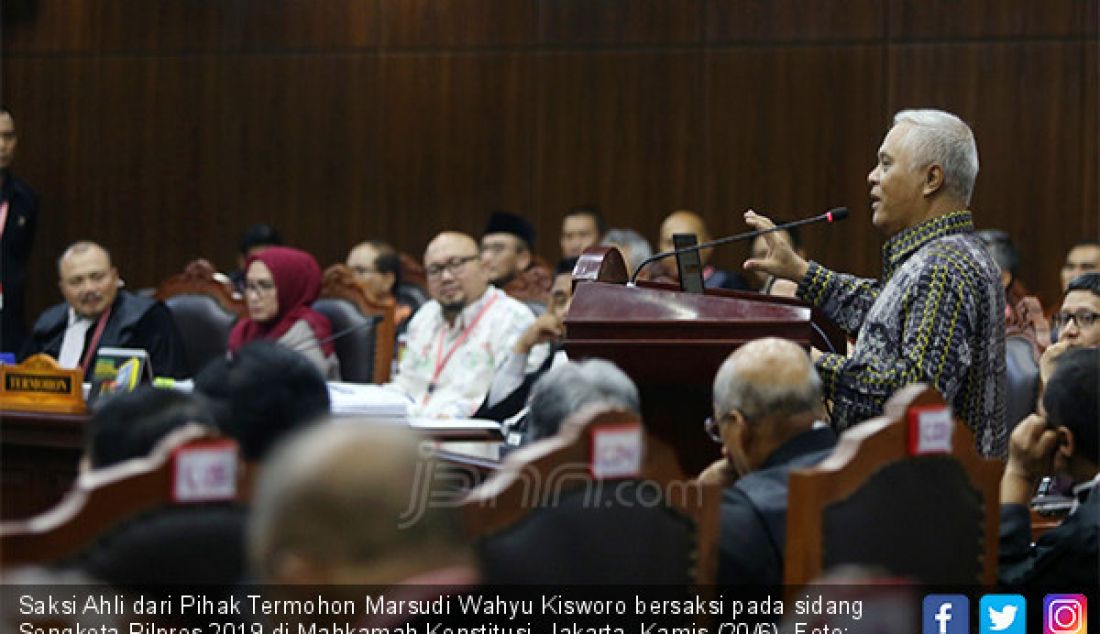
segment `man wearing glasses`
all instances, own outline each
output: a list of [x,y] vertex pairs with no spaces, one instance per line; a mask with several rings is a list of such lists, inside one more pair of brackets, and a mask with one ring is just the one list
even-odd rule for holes
[[[408,415],[447,418],[466,418],[473,414],[487,394],[495,373],[519,337],[534,322],[534,315],[527,307],[489,284],[489,274],[481,259],[477,242],[470,236],[456,232],[444,232],[434,238],[425,250],[424,263],[431,300],[420,308],[409,322],[407,345],[393,383],[414,399]],[[547,351],[542,347],[530,355],[528,362],[532,370],[541,364]]]
[[720,586],[750,584],[761,586],[780,585],[783,576],[788,474],[792,469],[814,465],[829,455],[836,444],[836,435],[828,425],[819,422],[824,416],[821,381],[807,353],[795,343],[784,339],[766,338],[752,341],[733,352],[719,369],[713,384],[714,416],[706,421],[706,430],[722,447],[723,458],[702,473],[701,480],[726,484],[721,505],[721,528],[718,582]]
[[1100,271],[1078,276],[1068,284],[1060,310],[1053,315],[1052,324],[1058,333],[1058,342],[1047,348],[1040,360],[1041,381],[1044,385],[1053,372],[1056,360],[1070,348],[1100,348],[1100,280]]

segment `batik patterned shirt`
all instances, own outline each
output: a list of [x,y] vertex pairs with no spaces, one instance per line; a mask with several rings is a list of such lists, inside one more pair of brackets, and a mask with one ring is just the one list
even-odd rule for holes
[[880,281],[833,272],[812,261],[798,288],[798,297],[819,307],[847,333],[858,337],[851,357],[826,353],[815,362],[827,395],[833,402],[833,425],[839,430],[881,414],[886,400],[897,390],[913,382],[926,382],[934,386],[975,434],[979,453],[988,456],[1005,456],[1007,445],[1005,414],[1004,296],[999,270],[975,234],[971,213],[962,211],[942,215],[896,234],[883,246],[883,267]]
[[[410,320],[406,345],[394,383],[414,400],[407,412],[411,416],[468,418],[476,411],[488,392],[496,371],[504,362],[518,338],[536,319],[527,306],[509,297],[500,290],[490,286],[480,299],[465,307],[451,325],[445,321],[440,304],[433,300],[423,305]],[[528,361],[538,367],[545,357],[546,346],[540,346],[533,350]],[[440,365],[440,372],[436,378],[436,368]]]

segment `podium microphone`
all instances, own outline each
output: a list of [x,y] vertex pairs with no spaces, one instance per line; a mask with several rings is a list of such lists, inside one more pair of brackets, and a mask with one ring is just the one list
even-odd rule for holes
[[370,318],[373,316],[368,315],[366,319],[362,322],[348,327],[336,332],[325,338],[314,341],[305,342],[289,349],[298,352],[305,352],[312,349],[322,347],[325,343],[333,342],[357,331],[367,328],[375,326],[379,320]]
[[849,212],[848,207],[836,207],[822,214],[808,218],[777,225],[768,229],[756,230],[717,239],[691,246],[655,254],[642,261],[635,269],[628,284],[633,285],[642,268],[654,261],[682,253],[687,253],[738,241],[751,239],[761,235],[809,224],[820,222],[832,223],[848,218]]

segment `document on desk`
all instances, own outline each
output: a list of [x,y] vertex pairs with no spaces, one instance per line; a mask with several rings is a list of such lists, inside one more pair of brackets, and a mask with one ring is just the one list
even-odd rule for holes
[[373,384],[363,384],[336,382],[328,382],[331,411],[335,414],[357,414],[375,418],[402,420],[406,418],[407,408],[412,404],[412,400],[400,391]]

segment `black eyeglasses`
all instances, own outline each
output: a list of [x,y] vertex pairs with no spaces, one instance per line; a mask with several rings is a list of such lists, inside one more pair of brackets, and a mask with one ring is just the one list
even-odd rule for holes
[[1053,323],[1060,331],[1068,325],[1071,320],[1075,322],[1078,328],[1090,328],[1100,317],[1100,313],[1087,310],[1081,310],[1074,312],[1063,311],[1056,313],[1053,317]]
[[457,275],[464,267],[469,262],[480,258],[479,254],[470,256],[454,258],[444,263],[436,264],[426,267],[425,272],[427,277],[432,278],[437,278],[441,276],[445,270],[450,272],[453,275]]

